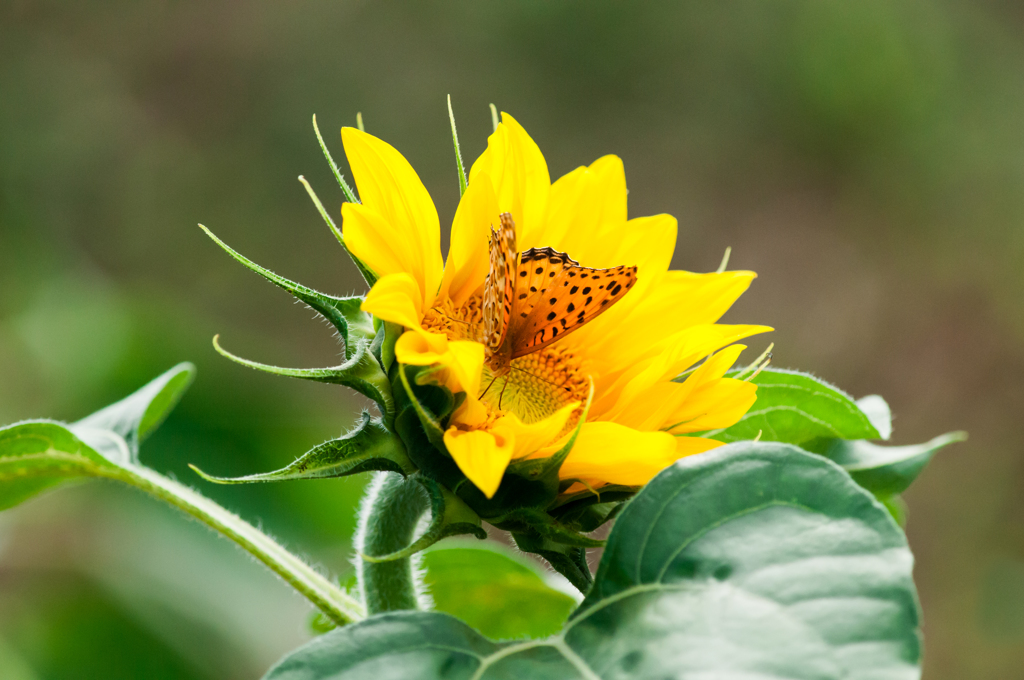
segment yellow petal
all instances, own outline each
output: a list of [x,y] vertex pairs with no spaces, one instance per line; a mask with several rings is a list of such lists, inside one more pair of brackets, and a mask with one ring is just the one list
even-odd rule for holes
[[617,371],[600,374],[595,378],[595,399],[590,412],[591,419],[614,420],[616,414],[626,408],[653,385],[670,380],[685,370],[724,347],[751,335],[771,330],[767,327],[717,324],[707,324],[686,329],[641,351],[650,354]]
[[448,339],[445,335],[429,332],[415,327],[400,336],[395,345],[395,355],[399,363],[418,366],[426,366],[449,361],[451,356]]
[[519,249],[523,250],[535,244],[537,235],[541,233],[550,189],[550,177],[546,163],[537,145],[511,115],[502,112],[502,121],[488,140],[488,147],[472,166],[469,177],[470,186],[483,174],[490,177],[497,202],[499,212],[511,212],[516,224]]
[[451,366],[461,386],[461,390],[475,398],[479,393],[485,354],[485,349],[483,344],[473,341],[450,341],[449,345],[451,356]]
[[507,436],[504,432],[482,430],[462,431],[452,427],[444,435],[445,446],[460,469],[488,498],[492,498],[498,489],[505,470],[511,460],[514,447],[514,437]]
[[[442,266],[438,215],[428,192],[407,160],[388,143],[353,128],[342,128],[342,140],[362,202],[361,206],[347,203],[343,206],[343,226],[347,247],[380,276],[405,271],[419,283],[424,310],[432,305],[441,279]],[[373,230],[377,230],[378,237],[374,238]]]
[[[657,290],[669,267],[675,245],[678,227],[676,219],[668,214],[629,220],[613,238],[608,238],[601,249],[594,248],[597,265],[582,261],[587,266],[601,266],[634,265],[638,267],[636,285],[608,311],[570,336],[575,353],[586,360],[593,360],[592,369],[598,372],[605,372],[623,364],[622,351],[625,343],[635,343],[628,347],[635,355],[637,348],[646,346],[651,336],[658,334],[659,330],[649,328],[637,329],[633,320],[637,308],[643,305],[651,290]],[[677,298],[675,302],[678,307],[684,298]],[[629,340],[619,341],[624,334]]]
[[486,173],[480,172],[461,198],[452,226],[451,243],[439,294],[439,298],[449,297],[457,308],[461,306],[483,283],[489,271],[489,226],[496,224],[500,213],[490,177]]
[[500,418],[497,422],[506,427],[514,434],[515,444],[513,458],[517,459],[528,456],[551,444],[562,433],[566,423],[572,414],[579,406],[581,402],[573,402],[563,407],[545,419],[529,424],[525,424],[512,412]]
[[[646,376],[642,373],[635,383],[628,386],[616,407],[601,417],[642,430],[657,430],[696,418],[700,414],[716,414],[719,398],[701,389],[720,380],[726,371],[730,369],[741,352],[746,348],[742,345],[732,345],[708,358],[681,383],[671,381],[675,374],[663,375],[650,384],[642,382]],[[687,433],[701,430],[687,429]]]
[[616,423],[606,422],[588,422],[583,425],[571,451],[560,469],[559,476],[563,479],[581,479],[633,486],[645,484],[659,472],[683,455],[696,452],[701,447],[706,450],[719,446],[720,442],[695,438],[690,450],[681,452],[676,437],[664,432],[641,432]]
[[342,207],[343,230],[346,247],[380,276],[402,272],[417,273],[422,267],[420,254],[412,241],[405,237],[404,231],[369,207],[358,204],[345,202]]
[[727,428],[739,421],[755,403],[757,386],[750,382],[728,378],[723,378],[705,385],[694,393],[693,397],[684,404],[684,408],[677,412],[672,419],[680,424],[670,430],[677,434]]
[[544,242],[524,244],[524,247],[549,246],[566,253],[586,266],[602,268],[623,264],[632,265],[637,262],[612,261],[617,249],[625,234],[627,215],[625,172],[620,158],[610,155],[599,159],[588,167],[580,167],[557,180],[551,187],[544,231],[537,236]]
[[[651,287],[637,294],[644,285],[642,274],[638,273],[637,287],[626,296],[621,305],[628,305],[628,314],[622,318],[611,316],[612,323],[603,322],[604,317],[617,314],[618,305],[592,324],[604,333],[591,333],[586,326],[576,333],[589,357],[594,362],[593,369],[599,374],[608,374],[631,366],[641,359],[663,351],[665,347],[674,342],[677,335],[688,328],[715,323],[750,285],[757,274],[747,271],[700,274],[681,271],[668,271]],[[765,332],[772,329],[762,326],[757,332]]]
[[467,393],[466,398],[453,414],[450,422],[452,426],[458,426],[463,430],[476,429],[485,423],[490,415],[490,409],[487,404],[474,397]]
[[415,328],[401,335],[395,345],[396,359],[403,364],[423,366],[437,365],[446,370],[437,374],[436,382],[443,385],[453,392],[465,392],[474,400],[479,391],[485,351],[482,344],[474,341],[450,341],[443,335]]
[[362,310],[384,320],[393,322],[409,328],[419,328],[423,314],[423,296],[418,282],[408,273],[392,273],[381,277],[370,290],[361,305]]

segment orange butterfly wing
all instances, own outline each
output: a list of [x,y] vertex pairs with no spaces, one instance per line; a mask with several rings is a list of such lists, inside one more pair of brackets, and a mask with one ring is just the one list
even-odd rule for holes
[[582,267],[572,264],[551,278],[550,284],[545,289],[539,289],[531,310],[521,322],[516,321],[511,339],[513,359],[532,353],[580,328],[594,319],[624,297],[625,293],[636,283],[637,266],[621,266],[608,269],[597,269]]
[[510,333],[521,327],[523,320],[527,318],[545,291],[559,274],[565,270],[574,267],[579,267],[579,263],[571,259],[567,254],[556,251],[548,246],[544,248],[532,248],[521,253],[519,257],[519,262],[514,291],[514,307],[513,316],[510,322]]
[[483,298],[483,314],[485,337],[485,343],[494,353],[500,348],[506,337],[513,306],[513,295],[516,283],[516,271],[518,259],[515,226],[510,213],[503,213],[500,217],[500,226],[498,230],[491,229],[489,274],[485,282]]

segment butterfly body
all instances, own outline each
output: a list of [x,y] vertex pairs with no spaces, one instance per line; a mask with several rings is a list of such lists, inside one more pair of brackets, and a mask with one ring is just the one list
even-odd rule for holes
[[636,283],[637,266],[622,266],[606,269],[583,267],[568,255],[549,247],[532,248],[519,254],[516,244],[515,226],[510,213],[502,213],[498,230],[491,229],[490,268],[485,284],[483,300],[484,342],[488,350],[487,365],[493,375],[502,376],[510,370],[512,361],[537,351],[575,331],[611,307]]

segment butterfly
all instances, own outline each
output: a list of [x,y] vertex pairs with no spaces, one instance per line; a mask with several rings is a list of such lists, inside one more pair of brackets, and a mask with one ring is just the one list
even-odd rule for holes
[[502,375],[508,371],[513,360],[537,351],[579,329],[621,300],[636,281],[637,266],[621,266],[605,269],[583,267],[566,254],[547,247],[517,252],[515,225],[510,213],[502,213],[498,230],[491,228],[489,273],[484,285],[483,298],[484,342],[488,350],[488,364],[494,375]]

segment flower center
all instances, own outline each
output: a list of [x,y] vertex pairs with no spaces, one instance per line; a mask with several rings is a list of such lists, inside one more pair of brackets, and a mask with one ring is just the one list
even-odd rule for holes
[[[580,367],[581,361],[568,349],[555,344],[513,360],[509,370],[503,375],[498,376],[485,364],[482,377],[480,398],[494,411],[514,413],[523,423],[530,424],[544,419],[571,402],[585,403],[589,393],[589,380]],[[474,296],[464,306],[455,309],[447,299],[436,305],[425,314],[422,324],[426,330],[443,333],[451,340],[471,340],[482,342],[484,338],[483,312],[480,299]],[[570,422],[574,427],[574,418]]]
[[580,369],[580,360],[571,352],[559,346],[548,346],[538,351],[511,361],[510,370],[497,378],[486,365],[483,370],[482,399],[494,409],[515,413],[523,423],[529,424],[543,420],[571,402],[586,402],[589,391],[589,381]]

